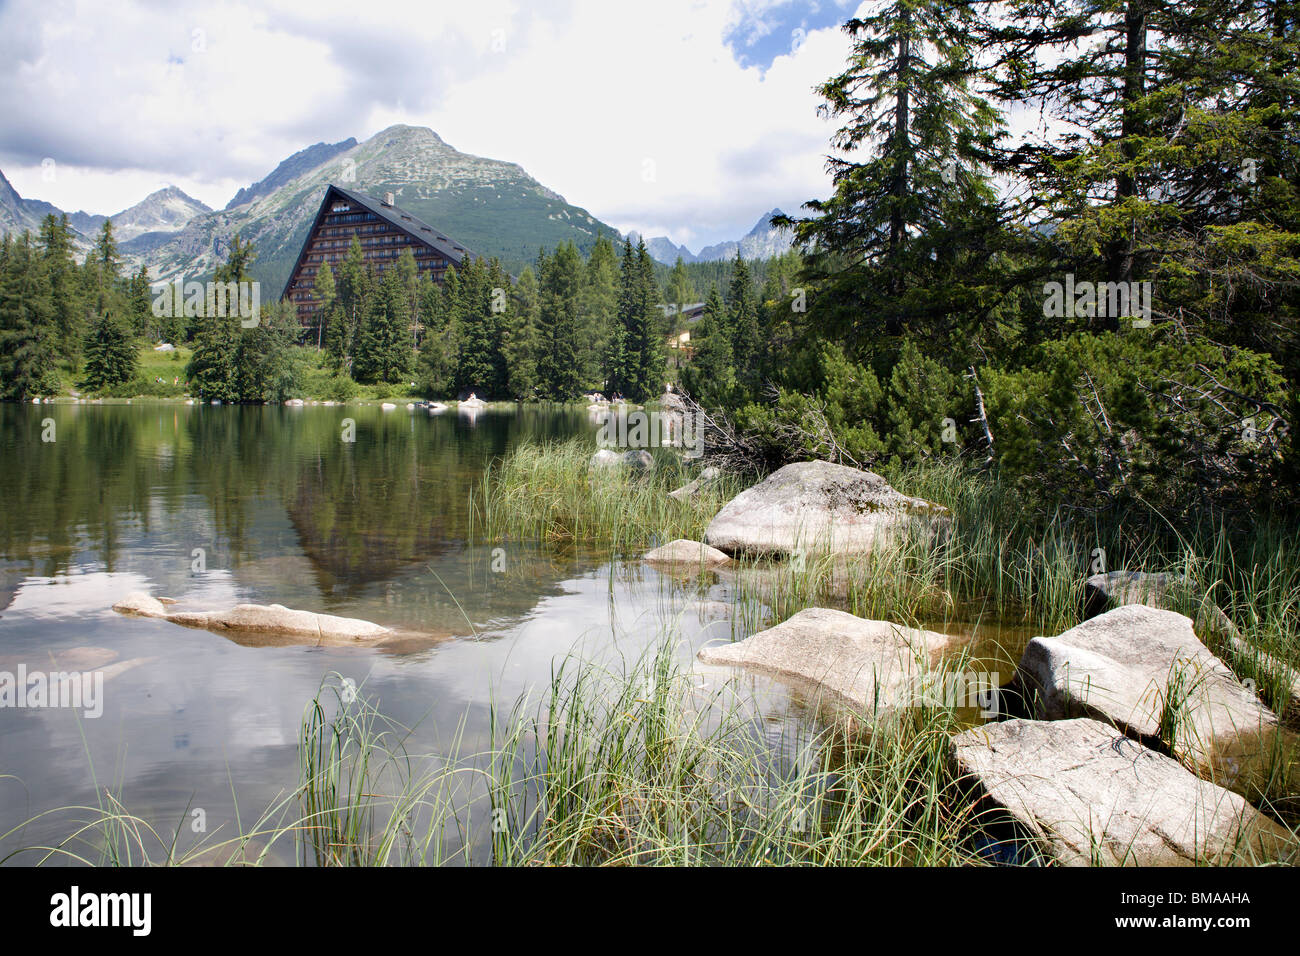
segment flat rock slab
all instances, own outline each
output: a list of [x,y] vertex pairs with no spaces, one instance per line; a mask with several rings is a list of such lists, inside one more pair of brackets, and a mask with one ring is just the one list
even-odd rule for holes
[[703,663],[747,668],[795,682],[802,688],[809,688],[820,701],[850,717],[919,703],[926,691],[924,676],[943,654],[965,642],[963,637],[904,627],[890,622],[869,620],[833,609],[811,608],[799,612],[782,623],[736,643],[706,646],[696,656]]
[[1216,770],[1234,777],[1244,761],[1253,764],[1267,753],[1278,730],[1277,719],[1195,635],[1191,620],[1183,615],[1142,605],[1126,605],[1091,619],[1055,637],[1034,637],[1027,646],[1018,667],[1018,681],[1041,717],[1051,720],[1088,716],[1112,723],[1137,739],[1152,743],[1161,739],[1161,719],[1168,702],[1179,714],[1171,750],[1207,775]]
[[665,545],[647,552],[643,557],[646,562],[677,567],[713,567],[731,562],[729,556],[723,552],[705,544],[687,539],[677,539]]
[[141,592],[131,592],[114,606],[114,610],[123,613],[162,619],[181,625],[219,631],[234,631],[276,636],[286,639],[277,643],[345,645],[376,642],[395,635],[391,629],[367,621],[287,608],[279,604],[268,605],[242,604],[228,609],[208,611],[172,611],[159,600]]
[[937,520],[947,523],[948,511],[943,506],[896,492],[880,475],[820,460],[788,464],[738,495],[720,510],[706,530],[705,542],[731,554],[778,554],[830,552],[867,552],[914,529],[932,527]]
[[1061,721],[1010,720],[969,730],[951,738],[950,751],[955,771],[998,816],[1008,815],[1042,845],[1051,861],[1067,865],[1142,865],[1244,864],[1293,859],[1297,849],[1291,834],[1234,793],[1197,777],[1176,761],[1146,747],[1099,721],[1081,718]]

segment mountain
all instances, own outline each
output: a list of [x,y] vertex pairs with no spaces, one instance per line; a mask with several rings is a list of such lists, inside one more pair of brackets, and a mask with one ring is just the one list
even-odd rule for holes
[[[38,233],[42,219],[49,213],[61,215],[61,211],[47,202],[22,198],[0,171],[0,234],[8,233],[19,234],[28,229],[34,235]],[[84,234],[80,239],[86,242]]]
[[[330,182],[376,197],[392,191],[397,206],[436,227],[476,253],[500,258],[505,268],[516,273],[535,260],[538,251],[573,239],[581,249],[589,249],[600,235],[619,240],[618,232],[533,179],[518,164],[460,153],[427,128],[398,125],[384,130],[366,141],[338,151],[330,146],[308,148],[281,164],[263,183],[274,180],[283,169],[286,180],[246,203],[195,217],[186,227],[143,257],[154,278],[209,275],[224,255],[234,234],[253,242],[258,256],[249,271],[276,295],[280,293]],[[297,172],[301,164],[325,156],[313,167]]]
[[351,137],[336,144],[319,143],[299,151],[280,163],[272,173],[252,186],[240,189],[227,205],[226,210],[249,203],[267,194],[325,163],[339,154],[355,147],[357,143],[356,138]]
[[788,252],[794,242],[790,230],[779,230],[770,223],[772,218],[783,214],[779,208],[775,208],[762,216],[751,230],[738,241],[730,241],[708,246],[701,250],[697,257],[699,261],[714,261],[734,258],[738,252],[746,260],[770,258]]
[[[765,259],[784,254],[793,246],[793,236],[789,230],[780,230],[772,225],[771,219],[783,213],[778,207],[762,215],[754,227],[742,239],[723,242],[705,247],[697,255],[684,246],[677,246],[664,236],[646,240],[647,250],[654,259],[668,265],[674,265],[679,255],[686,263],[715,261],[734,258],[738,251],[745,260]],[[626,234],[635,242],[637,233]]]
[[[69,222],[74,231],[74,246],[83,250],[88,247],[106,219],[112,218],[115,236],[122,251],[128,258],[152,248],[183,228],[196,216],[213,211],[209,207],[174,187],[167,187],[152,194],[140,202],[110,217],[78,211],[68,214]],[[0,172],[0,233],[20,233],[26,229],[36,234],[44,217],[49,214],[62,217],[63,211],[48,202],[21,198]]]
[[[685,246],[676,245],[666,237],[661,236],[645,239],[647,251],[651,257],[661,263],[674,266],[678,257],[682,258],[683,262],[689,263],[698,261],[696,255]],[[635,231],[626,232],[626,237],[635,245],[640,235]]]

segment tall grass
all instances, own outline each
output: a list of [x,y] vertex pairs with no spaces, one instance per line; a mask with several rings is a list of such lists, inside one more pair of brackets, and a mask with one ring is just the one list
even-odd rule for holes
[[540,445],[522,445],[484,471],[479,491],[470,498],[471,536],[482,543],[521,540],[561,544],[599,545],[624,554],[679,538],[698,539],[717,510],[741,489],[737,479],[725,477],[706,485],[695,498],[684,502],[669,498],[667,493],[689,482],[695,475],[676,453],[654,450],[655,467],[644,472],[626,467],[593,467],[590,462],[593,449],[585,442],[577,439]]

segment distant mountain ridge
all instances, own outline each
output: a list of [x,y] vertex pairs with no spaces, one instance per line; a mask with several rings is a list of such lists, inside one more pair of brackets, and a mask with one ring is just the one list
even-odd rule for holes
[[[105,221],[112,218],[115,237],[123,252],[129,257],[132,252],[150,248],[184,227],[196,216],[213,211],[207,205],[170,185],[153,193],[140,202],[111,216],[92,214],[81,211],[68,213],[69,224],[74,231],[74,245],[80,249],[88,248]],[[60,217],[65,213],[49,202],[22,198],[0,172],[0,233],[39,232],[41,221],[50,214]]]
[[[735,258],[738,252],[745,260],[770,258],[788,252],[793,245],[793,236],[790,230],[779,229],[770,222],[774,217],[784,215],[779,208],[775,208],[761,216],[753,228],[744,236],[737,240],[726,241],[705,247],[698,253],[692,253],[685,245],[679,246],[666,237],[661,236],[645,239],[648,253],[659,262],[673,266],[680,255],[684,263],[716,261]],[[635,240],[639,234],[630,232],[625,235]]]

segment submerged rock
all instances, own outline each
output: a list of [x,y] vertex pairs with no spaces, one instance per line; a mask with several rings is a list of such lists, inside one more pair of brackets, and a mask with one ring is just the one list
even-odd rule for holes
[[1089,620],[1054,637],[1035,637],[1029,642],[1020,661],[1017,680],[1038,715],[1050,720],[1087,716],[1110,722],[1136,739],[1153,742],[1164,739],[1174,753],[1196,765],[1206,776],[1215,768],[1234,773],[1243,758],[1254,762],[1267,754],[1278,728],[1276,718],[1195,635],[1191,620],[1182,614],[1141,605],[1126,605]]
[[731,559],[724,553],[703,543],[684,539],[678,539],[648,552],[642,557],[645,562],[680,566],[711,567],[728,563]]
[[242,631],[291,638],[287,643],[334,644],[372,643],[394,635],[391,629],[367,621],[287,608],[277,604],[268,605],[242,604],[223,610],[201,611],[170,611],[161,601],[141,592],[131,592],[112,608],[121,613],[162,619],[180,625],[219,631]]
[[1010,720],[969,730],[951,738],[950,753],[957,776],[972,788],[992,814],[979,822],[993,825],[1009,816],[1023,835],[1037,839],[1051,860],[1065,865],[1191,865],[1199,863],[1241,864],[1294,858],[1296,847],[1289,833],[1236,794],[1196,777],[1178,762],[1124,736],[1121,732],[1096,720],[1081,718],[1061,721]]
[[863,619],[842,611],[819,608],[802,610],[782,623],[733,644],[706,646],[698,652],[698,659],[705,664],[738,666],[768,673],[812,689],[822,702],[853,716],[920,703],[925,690],[925,674],[939,661],[940,655],[964,642],[966,638],[905,627],[889,622]]
[[785,465],[761,482],[740,493],[721,509],[705,531],[705,542],[731,554],[815,552],[867,552],[916,528],[929,529],[948,521],[948,510],[940,505],[901,494],[875,473],[819,460]]

